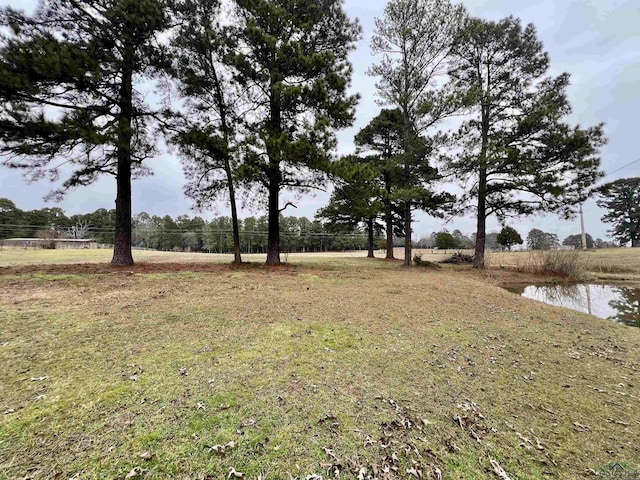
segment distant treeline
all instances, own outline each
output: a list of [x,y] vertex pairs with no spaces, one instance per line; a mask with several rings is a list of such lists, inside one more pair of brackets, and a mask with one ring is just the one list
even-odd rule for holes
[[[112,244],[114,240],[115,222],[115,211],[102,208],[87,214],[67,216],[63,209],[57,207],[26,211],[20,209],[10,200],[0,197],[0,240],[10,238],[90,238],[104,244]],[[132,240],[134,247],[171,251],[185,251],[230,253],[233,248],[231,218],[224,216],[208,221],[198,216],[179,215],[175,219],[168,215],[161,217],[142,212],[133,216],[133,231]],[[366,250],[366,235],[358,228],[337,233],[328,231],[322,222],[304,217],[281,216],[282,252]],[[267,216],[251,217],[240,220],[241,248],[244,253],[265,253],[267,244]]]

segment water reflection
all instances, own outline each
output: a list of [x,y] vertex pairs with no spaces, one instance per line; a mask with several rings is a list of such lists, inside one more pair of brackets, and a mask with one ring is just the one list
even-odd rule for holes
[[630,326],[640,327],[640,288],[609,285],[573,284],[569,285],[533,285],[525,287],[514,287],[509,290],[522,296],[554,305],[572,309]]

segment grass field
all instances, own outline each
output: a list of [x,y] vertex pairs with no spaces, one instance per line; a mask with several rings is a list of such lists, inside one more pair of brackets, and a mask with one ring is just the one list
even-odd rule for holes
[[610,461],[621,461],[640,468],[640,330],[524,299],[498,288],[496,275],[457,268],[405,269],[397,263],[351,256],[289,255],[290,265],[268,269],[256,262],[236,269],[202,255],[136,252],[137,265],[123,269],[108,267],[109,251],[11,251],[3,249],[0,260],[0,478],[154,478],[213,479],[244,476],[251,479],[388,478],[500,479],[502,469],[510,479],[587,478]]

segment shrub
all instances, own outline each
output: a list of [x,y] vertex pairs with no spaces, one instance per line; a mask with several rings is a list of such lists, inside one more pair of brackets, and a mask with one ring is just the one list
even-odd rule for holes
[[567,251],[550,250],[543,253],[543,257],[542,268],[545,273],[550,273],[573,278],[578,278],[583,277],[587,270],[587,265],[580,251],[575,250]]
[[425,260],[422,259],[422,254],[417,254],[413,256],[413,261],[416,266],[427,268],[433,268],[437,269],[442,267],[433,262]]
[[56,240],[59,236],[58,232],[52,229],[45,229],[36,231],[36,239],[42,239],[41,248],[46,249],[56,249],[57,243],[56,245]]
[[464,254],[460,252],[456,252],[450,257],[441,261],[440,263],[451,264],[469,264],[473,263],[474,256],[470,255]]
[[41,248],[44,249],[56,249],[57,244],[55,239],[45,239],[41,244]]
[[576,250],[563,251],[557,250],[550,250],[546,251],[530,251],[526,257],[519,257],[517,263],[516,270],[527,273],[540,274],[549,274],[558,275],[571,278],[580,278],[584,277],[588,270],[586,259],[582,251]]

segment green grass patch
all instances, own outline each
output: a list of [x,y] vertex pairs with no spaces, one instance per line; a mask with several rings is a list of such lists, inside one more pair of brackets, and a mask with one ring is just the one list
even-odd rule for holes
[[403,269],[395,262],[349,258],[325,268],[321,261],[279,269],[251,268],[144,273],[17,273],[1,276],[0,343],[0,478],[123,478],[136,467],[144,478],[227,478],[231,467],[251,478],[356,478],[389,468],[395,478],[421,478],[478,479],[494,477],[492,459],[513,479],[580,478],[588,467],[596,470],[611,461],[633,462],[640,457],[639,411],[640,331],[588,316],[522,299],[456,269]]

